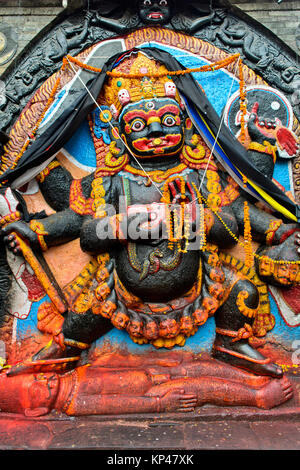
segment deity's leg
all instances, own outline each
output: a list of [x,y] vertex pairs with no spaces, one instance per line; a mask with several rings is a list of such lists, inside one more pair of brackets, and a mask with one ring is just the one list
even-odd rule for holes
[[88,349],[92,342],[93,342],[111,330],[113,326],[111,322],[100,315],[96,315],[90,309],[83,313],[78,313],[70,310],[66,317],[62,328],[63,340],[64,343],[62,348],[58,345],[53,344],[52,351],[43,349],[35,357],[39,359],[43,359],[48,357],[52,358],[55,353],[54,349],[56,350],[59,357],[67,357],[80,354],[83,349]]
[[111,321],[105,318],[98,314],[94,314],[90,309],[83,313],[79,313],[71,311],[68,314],[63,325],[62,332],[65,338],[75,341],[90,344],[110,331],[113,327]]
[[91,310],[88,310],[84,313],[77,313],[70,310],[65,319],[62,330],[62,334],[56,337],[56,341],[52,340],[51,343],[45,346],[34,355],[25,361],[12,366],[8,372],[8,376],[30,372],[34,369],[36,361],[52,360],[64,358],[72,358],[68,365],[75,367],[76,362],[79,358],[82,351],[88,349],[93,342],[105,334],[113,328],[112,323],[100,315],[93,314]]
[[224,304],[219,308],[215,315],[216,325],[216,337],[213,352],[215,358],[221,360],[259,375],[265,375],[278,378],[283,376],[282,369],[263,356],[248,343],[248,338],[251,337],[252,326],[259,302],[259,294],[255,285],[247,279],[240,280],[234,285],[228,298]]

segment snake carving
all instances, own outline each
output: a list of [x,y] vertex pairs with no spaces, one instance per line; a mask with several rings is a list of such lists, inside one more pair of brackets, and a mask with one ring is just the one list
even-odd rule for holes
[[136,244],[132,243],[128,243],[128,255],[130,264],[134,269],[140,273],[140,281],[144,280],[147,276],[157,273],[161,269],[165,271],[170,271],[179,265],[181,261],[181,257],[180,244],[175,242],[174,246],[174,251],[172,256],[168,256],[165,260],[165,253],[159,248],[157,248],[149,254],[148,258],[141,264],[137,256],[136,248]]

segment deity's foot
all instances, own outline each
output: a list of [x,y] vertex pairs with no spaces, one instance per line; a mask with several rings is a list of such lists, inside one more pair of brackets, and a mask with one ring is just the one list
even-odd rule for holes
[[281,367],[271,362],[271,359],[266,358],[255,349],[250,346],[247,340],[241,340],[237,342],[232,342],[232,338],[229,338],[220,334],[217,334],[213,349],[213,356],[217,359],[258,375],[274,377],[275,378],[280,378],[284,375]]
[[291,399],[293,395],[293,388],[291,384],[287,378],[283,377],[284,378],[271,380],[269,383],[256,392],[256,403],[259,408],[268,409],[278,406],[283,403]]

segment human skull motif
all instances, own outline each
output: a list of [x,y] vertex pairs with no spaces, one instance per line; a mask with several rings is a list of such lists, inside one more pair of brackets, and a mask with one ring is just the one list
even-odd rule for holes
[[130,96],[129,92],[125,89],[121,89],[118,93],[118,98],[122,106],[130,102]]
[[117,119],[118,115],[118,112],[116,107],[113,103],[110,107],[110,110],[112,115],[114,119]]
[[175,83],[170,81],[171,82],[166,82],[164,86],[165,88],[165,90],[166,96],[171,97],[175,97],[176,93],[176,87]]

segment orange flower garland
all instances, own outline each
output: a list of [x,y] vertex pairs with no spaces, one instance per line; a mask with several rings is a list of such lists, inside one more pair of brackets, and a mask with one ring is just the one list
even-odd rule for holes
[[[211,64],[192,69],[188,68],[184,70],[170,71],[154,73],[147,73],[131,74],[120,72],[111,71],[107,71],[106,74],[111,77],[118,78],[126,78],[137,79],[145,77],[154,78],[159,78],[167,76],[177,76],[184,75],[189,73],[198,72],[203,72],[214,71],[223,68],[227,66],[235,61],[240,58],[240,54],[236,54],[234,55]],[[102,69],[91,66],[80,61],[74,57],[68,55],[64,58],[64,62],[71,62],[80,67],[84,69],[98,73],[102,73]]]
[[249,211],[249,206],[247,201],[245,201],[244,204],[244,233],[245,245],[244,245],[246,257],[245,261],[245,265],[250,268],[253,265],[254,259],[253,251],[251,241],[252,243],[251,227]]
[[239,69],[240,91],[240,100],[241,122],[241,142],[244,146],[246,137],[245,126],[245,119],[247,111],[246,95],[245,86],[245,82],[243,72],[243,64],[241,59],[239,57]]
[[[31,141],[34,137],[47,112],[54,100],[61,81],[61,75],[68,64],[72,63],[84,69],[98,73],[102,72],[102,69],[93,67],[80,61],[74,57],[68,55],[63,58],[61,69],[58,72],[58,77],[51,91],[45,107],[31,132],[31,133],[21,149],[19,154],[10,168],[14,168],[27,149]],[[240,76],[242,76],[242,62],[240,58],[240,54],[236,54],[223,59],[215,62],[215,63],[192,69],[190,68],[183,70],[173,71],[169,71],[151,74],[128,74],[111,71],[106,72],[108,76],[115,77],[141,78],[149,76],[150,77],[177,76],[188,74],[188,73],[214,71],[225,67],[232,63],[239,58],[240,64]],[[6,158],[4,154],[1,162],[5,162]],[[5,180],[0,186],[1,186],[7,182]],[[244,88],[244,80],[241,88]]]

